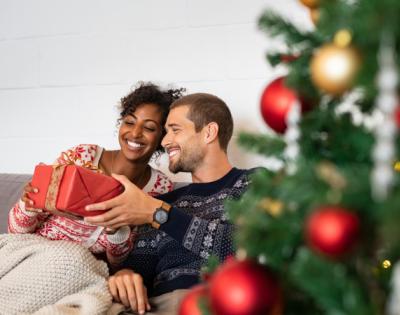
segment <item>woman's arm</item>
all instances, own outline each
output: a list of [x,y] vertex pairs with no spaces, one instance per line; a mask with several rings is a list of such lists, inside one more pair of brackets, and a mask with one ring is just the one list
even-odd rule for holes
[[28,193],[36,193],[37,189],[31,186],[30,182],[25,185],[23,194],[20,199],[9,212],[8,221],[8,232],[11,233],[19,234],[34,233],[39,225],[47,219],[48,213],[44,213],[42,209],[35,209],[34,206],[33,201],[28,198]]

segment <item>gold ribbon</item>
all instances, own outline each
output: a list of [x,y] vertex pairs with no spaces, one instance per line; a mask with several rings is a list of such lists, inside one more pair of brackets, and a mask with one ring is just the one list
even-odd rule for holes
[[50,211],[54,211],[57,210],[56,207],[56,203],[60,185],[65,169],[67,165],[54,165],[53,167],[53,171],[51,176],[49,185],[46,196],[45,205],[45,209]]

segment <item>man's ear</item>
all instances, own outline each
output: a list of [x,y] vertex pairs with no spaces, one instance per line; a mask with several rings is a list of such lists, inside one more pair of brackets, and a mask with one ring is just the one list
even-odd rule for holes
[[218,138],[219,127],[217,123],[213,122],[209,122],[205,127],[204,139],[207,144],[212,142],[216,139]]

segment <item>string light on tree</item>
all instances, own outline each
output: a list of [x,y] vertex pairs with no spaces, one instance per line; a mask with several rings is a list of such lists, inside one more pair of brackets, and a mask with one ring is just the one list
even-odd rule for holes
[[390,39],[384,37],[379,54],[379,61],[380,69],[377,82],[379,92],[376,101],[376,106],[383,114],[383,123],[375,129],[375,135],[376,139],[373,151],[374,169],[372,170],[371,179],[372,191],[375,198],[379,200],[385,199],[393,181],[394,174],[392,165],[394,160],[395,148],[394,140],[396,132],[396,126],[395,117],[398,104],[397,86],[398,82],[398,76],[396,67],[394,48]]
[[311,78],[316,87],[322,91],[332,95],[340,95],[349,89],[353,86],[354,80],[360,66],[360,54],[354,47],[350,45],[352,39],[350,31],[346,30],[340,30],[335,34],[334,43],[329,43],[324,45],[316,51],[311,61]]

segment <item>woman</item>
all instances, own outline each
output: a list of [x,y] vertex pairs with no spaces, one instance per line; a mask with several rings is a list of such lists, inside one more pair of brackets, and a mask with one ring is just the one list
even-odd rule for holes
[[[183,89],[162,91],[158,86],[151,83],[141,83],[134,91],[121,99],[118,137],[120,146],[120,150],[106,150],[97,145],[89,144],[82,144],[64,152],[56,159],[56,164],[73,164],[85,167],[94,171],[110,175],[114,173],[125,175],[129,180],[151,195],[158,195],[172,190],[173,185],[166,175],[159,171],[154,169],[148,164],[152,156],[161,152],[161,143],[164,133],[164,127],[170,104],[175,100],[182,96]],[[108,234],[101,228],[88,223],[81,219],[73,219],[46,212],[40,209],[35,209],[33,201],[28,198],[27,193],[34,193],[38,190],[27,183],[21,199],[11,210],[9,214],[9,233],[24,234],[30,233],[42,236],[51,240],[65,240],[74,242],[85,246],[93,253],[97,254],[105,252],[108,260],[112,265],[118,265],[129,253],[133,246],[134,232],[127,226],[121,228],[112,234]]]

